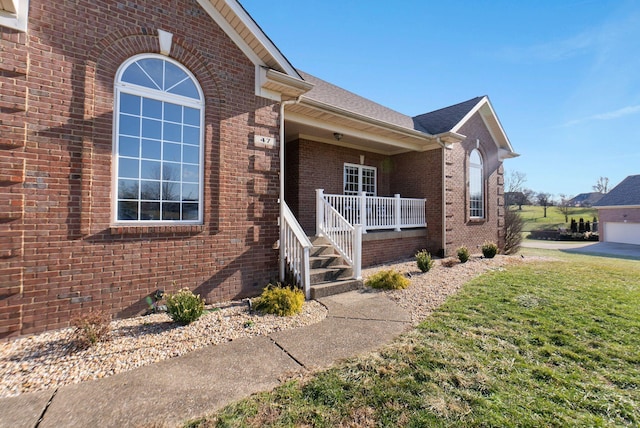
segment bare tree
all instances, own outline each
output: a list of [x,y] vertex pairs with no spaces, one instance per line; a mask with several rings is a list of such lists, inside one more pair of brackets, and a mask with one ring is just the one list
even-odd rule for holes
[[527,181],[526,174],[519,171],[510,171],[505,178],[505,192],[513,193],[518,192],[522,192],[524,188],[524,183]]
[[604,194],[608,192],[609,181],[609,177],[599,177],[598,181],[597,181],[596,185],[592,186],[593,190]]
[[505,202],[507,206],[514,205],[518,205],[520,211],[522,209],[522,205],[529,203],[529,199],[533,193],[531,190],[525,188],[524,185],[527,180],[525,173],[518,171],[510,171],[505,177]]
[[519,249],[522,242],[522,232],[524,225],[524,221],[519,213],[507,207],[504,218],[504,231],[505,241],[503,250],[504,254],[515,254]]
[[565,218],[565,223],[569,222],[568,218],[573,212],[573,208],[574,208],[570,203],[571,198],[570,198],[563,194],[560,194],[560,199],[556,207],[557,208],[559,212],[563,214]]
[[553,205],[552,196],[550,193],[539,192],[536,197],[539,205],[543,206],[544,210],[544,216],[546,219],[547,215],[547,207]]

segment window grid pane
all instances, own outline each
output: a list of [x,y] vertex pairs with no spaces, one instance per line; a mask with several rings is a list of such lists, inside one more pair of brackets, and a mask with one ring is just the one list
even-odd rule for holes
[[357,165],[344,164],[344,195],[357,195],[363,192],[370,196],[376,196],[376,169],[372,167]]
[[[146,56],[127,65],[116,84],[119,111],[115,112],[117,134],[115,147],[117,171],[116,194],[116,220],[121,221],[158,221],[163,222],[188,221],[192,222],[201,219],[202,204],[200,200],[202,188],[201,130],[202,99],[195,80],[182,67],[163,58]],[[182,101],[176,95],[191,98],[191,101]],[[154,90],[158,95],[150,94],[149,89]],[[139,91],[135,86],[148,89]]]
[[480,154],[477,150],[473,150],[469,156],[469,201],[470,199],[469,214],[471,218],[483,218],[484,214],[483,173],[482,158]]

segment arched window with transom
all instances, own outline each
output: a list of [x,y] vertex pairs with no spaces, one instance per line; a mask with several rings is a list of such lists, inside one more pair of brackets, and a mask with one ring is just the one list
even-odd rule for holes
[[204,98],[201,88],[192,73],[179,63],[167,57],[154,54],[141,54],[128,59],[119,67],[115,81],[114,140],[114,218],[116,223],[201,223],[203,218],[203,136]]
[[469,199],[470,203],[469,208],[469,214],[471,218],[484,218],[485,214],[484,205],[484,184],[483,159],[481,153],[476,149],[471,151],[469,158]]

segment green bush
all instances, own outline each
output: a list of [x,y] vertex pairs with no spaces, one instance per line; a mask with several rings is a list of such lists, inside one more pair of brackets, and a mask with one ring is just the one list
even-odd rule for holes
[[378,272],[370,277],[366,282],[367,286],[378,289],[402,289],[406,288],[410,285],[410,281],[400,273],[394,270],[384,270]]
[[415,256],[418,268],[423,272],[427,272],[434,266],[434,262],[430,253],[423,249],[423,250],[419,251]]
[[461,263],[465,263],[469,260],[470,256],[469,251],[466,246],[461,246],[457,251],[457,256],[459,260]]
[[305,300],[305,296],[302,290],[280,284],[275,285],[269,284],[263,291],[261,295],[257,298],[254,304],[255,309],[261,313],[274,314],[280,316],[290,316],[298,314],[302,311],[303,304]]
[[168,296],[166,299],[167,305],[167,311],[172,320],[182,325],[186,325],[198,319],[203,314],[205,304],[203,299],[198,295],[194,295],[188,288],[183,288],[176,293]]
[[492,242],[485,242],[482,246],[482,253],[485,258],[494,258],[498,251],[498,248],[496,244]]
[[71,323],[75,328],[71,340],[79,349],[85,349],[99,342],[107,339],[110,331],[110,317],[105,311],[97,310],[80,315],[72,319]]

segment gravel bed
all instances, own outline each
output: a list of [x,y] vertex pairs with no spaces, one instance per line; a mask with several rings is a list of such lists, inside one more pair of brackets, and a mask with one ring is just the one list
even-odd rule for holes
[[75,350],[71,342],[73,327],[21,338],[7,342],[0,342],[0,397],[14,396],[22,393],[40,390],[93,379],[98,379],[170,358],[176,357],[206,346],[218,344],[242,337],[265,335],[278,331],[309,325],[325,319],[327,312],[326,308],[315,300],[304,303],[302,314],[290,317],[250,313],[246,302],[229,302],[208,308],[213,310],[187,326],[180,326],[172,322],[168,315],[163,313],[112,321],[109,340],[84,350]]
[[[326,307],[315,301],[307,301],[304,305],[302,314],[291,317],[281,317],[251,313],[246,303],[230,302],[218,305],[195,322],[187,326],[178,326],[164,313],[112,321],[109,340],[84,350],[75,350],[71,342],[73,328],[53,331],[0,343],[0,397],[14,396],[20,394],[108,376],[181,355],[206,346],[218,344],[242,337],[265,335],[278,331],[309,325],[323,320],[327,314]],[[411,286],[404,290],[386,291],[387,296],[411,313],[414,325],[423,320],[449,296],[459,290],[463,284],[486,271],[502,269],[507,265],[542,259],[538,257],[497,256],[493,259],[472,258],[466,263],[445,267],[442,260],[436,260],[435,266],[427,273],[419,272],[414,259],[363,269],[363,279],[380,270],[392,268],[411,277]]]

